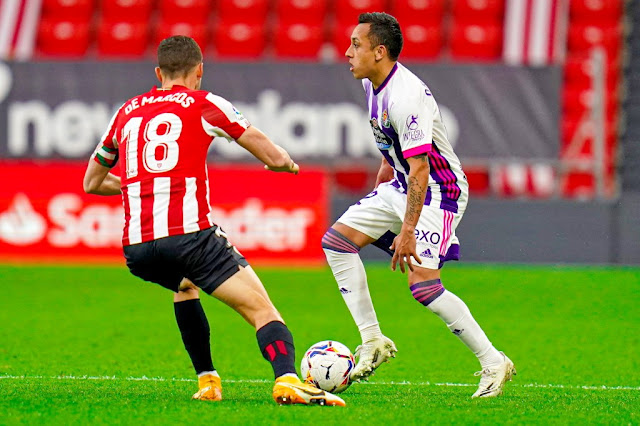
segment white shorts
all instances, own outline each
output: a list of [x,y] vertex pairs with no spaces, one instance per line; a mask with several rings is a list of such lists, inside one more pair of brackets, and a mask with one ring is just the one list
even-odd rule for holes
[[[459,259],[459,241],[455,233],[466,206],[466,197],[461,197],[457,213],[430,206],[424,206],[415,230],[416,240],[416,252],[422,262],[421,266],[414,262],[414,266],[432,269],[439,269],[445,261]],[[406,209],[407,196],[392,186],[388,182],[380,184],[378,188],[350,207],[337,221],[377,240],[388,231],[398,234],[401,229]]]

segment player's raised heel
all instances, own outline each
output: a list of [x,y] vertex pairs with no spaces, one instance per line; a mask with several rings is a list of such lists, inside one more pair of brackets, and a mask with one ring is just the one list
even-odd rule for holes
[[499,352],[504,356],[504,362],[493,367],[486,368],[474,374],[481,377],[480,383],[477,391],[472,396],[472,398],[483,398],[496,397],[502,394],[504,386],[506,382],[512,380],[512,377],[517,374],[514,364],[503,352]]
[[294,404],[313,405],[346,406],[345,402],[340,398],[330,393],[317,388],[309,384],[301,382],[297,377],[291,376],[282,376],[277,379],[273,389],[273,397],[276,402],[281,405],[290,405]]
[[211,374],[207,374],[198,378],[199,387],[199,391],[194,394],[192,398],[197,400],[208,401],[218,401],[222,400],[222,396],[221,391],[222,390],[221,381],[220,377]]
[[381,364],[388,361],[395,356],[397,349],[393,341],[385,336],[364,343],[356,348],[355,356],[359,359],[356,365],[349,378],[354,381],[366,380]]

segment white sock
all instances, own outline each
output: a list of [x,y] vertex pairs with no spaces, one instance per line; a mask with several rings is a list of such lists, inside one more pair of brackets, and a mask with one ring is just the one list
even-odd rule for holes
[[217,371],[215,370],[213,371],[204,371],[198,374],[197,376],[200,377],[211,374],[212,375],[216,377],[220,377]]
[[345,302],[360,332],[363,343],[382,335],[370,295],[367,283],[366,273],[362,261],[357,253],[343,253],[328,249],[324,249],[328,263],[331,268]]
[[460,339],[478,358],[483,368],[501,363],[504,358],[493,346],[486,335],[477,322],[476,322],[466,304],[454,294],[446,290],[442,294],[427,306],[433,312],[441,318],[452,332],[457,335]]

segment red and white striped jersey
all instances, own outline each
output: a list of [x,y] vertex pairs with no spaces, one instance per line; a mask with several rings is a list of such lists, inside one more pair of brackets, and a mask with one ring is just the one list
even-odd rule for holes
[[114,115],[93,156],[94,161],[111,168],[122,158],[121,168],[122,194],[125,217],[123,245],[132,245],[169,236],[195,232],[213,226],[209,201],[209,187],[206,164],[207,151],[214,137],[222,137],[230,141],[239,138],[250,125],[240,112],[228,101],[207,91],[191,90],[180,85],[166,90],[154,88],[150,91],[130,99]]

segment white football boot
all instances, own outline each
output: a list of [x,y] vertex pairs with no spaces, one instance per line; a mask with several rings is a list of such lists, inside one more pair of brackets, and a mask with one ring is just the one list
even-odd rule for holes
[[359,381],[367,378],[374,373],[374,370],[378,368],[382,363],[387,362],[392,358],[394,358],[397,351],[396,347],[393,341],[385,336],[380,337],[364,343],[356,348],[355,355],[358,359],[356,366],[350,375],[351,381]]
[[503,362],[494,366],[488,367],[474,374],[476,376],[481,376],[481,377],[478,389],[472,396],[472,398],[486,398],[499,396],[503,391],[504,386],[506,382],[511,380],[513,375],[516,375],[516,370],[512,361],[502,352],[500,352],[504,358]]

